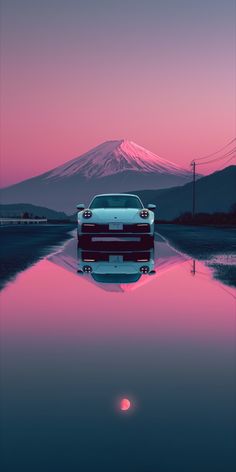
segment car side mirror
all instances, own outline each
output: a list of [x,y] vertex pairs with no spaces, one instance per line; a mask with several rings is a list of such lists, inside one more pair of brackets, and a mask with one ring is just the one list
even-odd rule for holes
[[155,275],[156,274],[156,270],[151,270],[149,273],[149,275]]
[[78,211],[81,211],[85,209],[85,205],[83,204],[78,204],[76,207]]
[[156,205],[154,204],[148,204],[148,209],[153,210],[157,209],[156,208]]

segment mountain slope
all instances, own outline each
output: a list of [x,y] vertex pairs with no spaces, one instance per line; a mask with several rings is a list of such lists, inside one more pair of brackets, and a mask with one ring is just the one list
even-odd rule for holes
[[40,205],[67,212],[72,213],[79,202],[89,203],[94,194],[108,192],[122,192],[134,189],[163,188],[181,185],[191,180],[191,172],[169,161],[163,159],[153,153],[134,143],[126,140],[109,141],[99,145],[81,156],[45,173],[1,190],[1,203],[29,203]]
[[132,171],[148,173],[157,172],[164,174],[168,172],[177,176],[189,177],[189,172],[177,165],[160,157],[131,141],[123,140],[118,141],[109,141],[101,144],[80,157],[66,163],[49,172],[46,177],[47,179],[56,178],[69,177],[78,173],[89,179],[93,177],[99,178],[112,175],[118,172],[128,171]]
[[[211,213],[216,212],[228,212],[236,201],[236,166],[230,166],[222,170],[201,178],[196,183],[196,212],[207,212]],[[183,186],[171,188],[172,189],[154,190],[136,191],[135,193],[139,195],[146,205],[148,202],[157,204],[157,217],[161,219],[171,219],[176,217],[185,212],[192,210],[192,183],[189,183]]]

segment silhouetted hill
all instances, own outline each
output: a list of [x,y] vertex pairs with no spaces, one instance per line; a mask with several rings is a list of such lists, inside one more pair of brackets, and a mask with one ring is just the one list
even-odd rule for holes
[[[222,170],[201,178],[196,181],[196,213],[203,213],[229,212],[236,201],[236,166],[231,165]],[[172,219],[177,217],[181,214],[187,212],[191,212],[192,208],[192,192],[193,188],[192,183],[188,183],[183,186],[178,187],[174,187],[170,189],[136,191],[132,192],[140,196],[145,205],[150,202],[157,205],[157,217],[161,219]]]
[[48,208],[34,205],[26,203],[20,203],[16,204],[0,204],[0,217],[20,217],[23,213],[27,213],[34,216],[43,217],[50,219],[60,220],[60,219],[64,220],[69,218],[64,212],[58,212]]

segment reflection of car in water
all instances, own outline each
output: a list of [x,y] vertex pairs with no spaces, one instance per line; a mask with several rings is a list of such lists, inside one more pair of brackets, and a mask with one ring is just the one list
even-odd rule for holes
[[155,274],[154,265],[154,249],[144,251],[126,252],[122,252],[116,254],[113,252],[84,251],[83,249],[78,249],[78,273],[83,274],[91,274],[91,276],[96,282],[109,283],[129,283],[136,282],[140,279],[142,275],[150,275]]
[[[187,258],[173,249],[157,234],[155,238],[155,242],[154,251],[144,249],[137,251],[126,251],[125,244],[122,251],[116,248],[110,251],[96,251],[92,248],[87,250],[80,248],[76,251],[76,244],[75,239],[70,240],[63,248],[49,256],[48,260],[71,273],[71,275],[76,275],[83,278],[85,283],[89,283],[95,284],[105,291],[109,291],[124,292],[136,289],[150,282],[156,277],[160,278],[163,273],[182,263],[186,262]],[[93,262],[107,262],[109,255],[116,255],[123,256],[123,262],[133,261],[144,265],[148,265],[150,269],[149,274],[152,274],[153,266],[156,273],[153,277],[146,275],[140,276],[139,270],[140,266],[136,266],[138,272],[132,274],[133,282],[137,278],[136,283],[122,283],[122,275],[118,274],[117,279],[112,284],[111,277],[109,282],[109,270],[106,275],[101,274],[102,280],[104,277],[104,282],[100,283],[94,279],[89,272],[82,272],[83,265],[88,265],[93,267]],[[152,264],[152,257],[155,258]],[[150,257],[146,257],[149,253]],[[95,261],[88,260],[95,259]]]
[[145,247],[152,247],[154,242],[154,213],[155,205],[150,204],[145,209],[138,196],[130,194],[102,194],[94,197],[86,210],[83,204],[77,205],[78,213],[78,239],[80,246],[86,248],[92,245],[97,249],[108,249],[111,247],[117,246],[125,242],[127,250],[132,250],[141,245],[145,245]]

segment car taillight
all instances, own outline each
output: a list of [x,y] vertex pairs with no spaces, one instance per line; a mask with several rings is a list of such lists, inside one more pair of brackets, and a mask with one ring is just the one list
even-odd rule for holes
[[86,218],[87,219],[92,217],[92,211],[90,210],[85,210],[83,213],[83,218]]
[[139,214],[141,218],[148,218],[149,216],[149,211],[146,209],[142,209],[144,210],[141,210]]
[[147,274],[149,271],[149,267],[147,266],[144,266],[140,267],[140,272],[143,274]]

